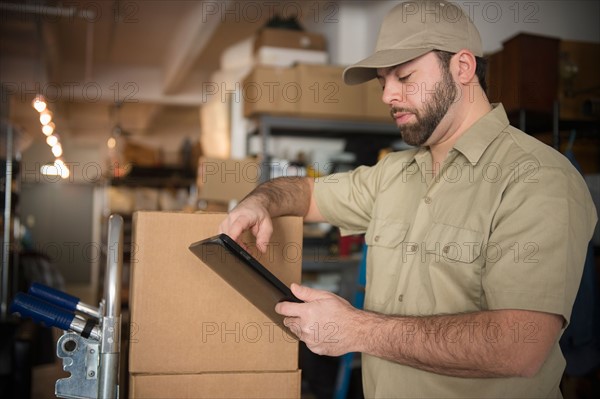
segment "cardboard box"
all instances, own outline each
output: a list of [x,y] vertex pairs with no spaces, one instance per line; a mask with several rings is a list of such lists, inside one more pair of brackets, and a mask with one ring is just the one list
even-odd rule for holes
[[327,64],[329,58],[327,52],[323,51],[296,49],[277,47],[263,46],[256,52],[255,59],[257,65],[273,66],[280,67],[291,67],[297,63],[320,64]]
[[300,64],[291,68],[281,68],[262,66],[257,66],[244,82],[244,115],[248,117],[260,113],[331,118],[360,119],[365,117],[364,104],[364,85],[348,86],[342,80],[343,67],[328,65]]
[[297,49],[326,51],[326,41],[324,36],[317,33],[271,28],[265,28],[257,33],[254,44],[254,53],[263,46],[276,47]]
[[[163,212],[135,212],[134,219],[131,269],[132,268],[130,305],[131,313],[129,372],[133,374],[192,374],[208,372],[293,371],[298,369],[298,342],[275,324],[189,251],[189,244],[216,234],[218,226],[227,214],[194,214]],[[274,233],[266,254],[258,254],[252,235],[248,233],[242,237],[250,252],[287,285],[301,280],[302,219],[298,217],[283,217],[274,220]]]
[[197,184],[199,191],[198,196],[199,200],[227,203],[232,200],[240,201],[256,187],[261,180],[261,166],[259,162],[253,159],[237,160],[202,157],[199,163],[199,167],[197,177]]
[[229,399],[233,398],[276,399],[289,399],[300,398],[301,374],[299,370],[290,372],[264,373],[224,373],[202,374],[164,375],[130,375],[130,397],[137,399]]
[[336,117],[351,118],[355,119],[364,117],[363,104],[364,87],[360,86],[350,86],[345,84],[342,79],[343,66],[300,64],[295,67],[297,75],[297,80],[302,90],[299,103],[298,112],[303,115],[314,116]]
[[295,68],[261,66],[257,66],[253,70],[243,82],[242,95],[244,102],[244,116],[249,117],[255,114],[261,113],[282,114],[295,114],[297,111],[297,104],[299,100],[298,86]]

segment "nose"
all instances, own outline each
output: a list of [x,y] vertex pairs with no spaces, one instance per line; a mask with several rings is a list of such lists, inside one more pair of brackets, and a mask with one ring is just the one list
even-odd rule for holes
[[399,104],[404,101],[403,95],[402,84],[394,79],[386,77],[381,99],[386,104],[390,106]]

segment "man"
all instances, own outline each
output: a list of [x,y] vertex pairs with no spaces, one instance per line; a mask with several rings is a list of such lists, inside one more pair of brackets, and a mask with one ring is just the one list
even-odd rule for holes
[[306,303],[279,303],[276,308],[288,325],[315,353],[335,356],[354,351],[363,353],[363,383],[366,398],[501,397],[560,397],[559,383],[565,364],[557,342],[568,321],[581,276],[586,247],[596,223],[596,213],[585,183],[568,161],[556,151],[510,126],[502,105],[491,105],[485,94],[481,62],[482,48],[478,31],[458,7],[442,1],[401,3],[386,16],[381,28],[375,54],[343,71],[346,83],[354,84],[377,78],[382,85],[382,99],[388,106],[404,140],[419,149],[390,154],[373,167],[363,167],[325,179],[283,178],[264,183],[240,203],[221,225],[221,230],[237,239],[243,230],[251,229],[263,251],[272,231],[271,218],[282,215],[299,215],[309,222],[326,221],[340,227],[343,234],[365,233],[368,250],[365,310],[358,310],[333,293],[292,285],[293,293]]

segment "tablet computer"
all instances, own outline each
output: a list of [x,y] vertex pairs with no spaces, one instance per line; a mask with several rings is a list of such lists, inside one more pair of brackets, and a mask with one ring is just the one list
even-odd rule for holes
[[188,248],[207,265],[280,327],[286,329],[283,323],[284,317],[275,312],[275,305],[281,301],[303,302],[294,296],[290,289],[256,259],[226,234],[221,234],[193,243]]

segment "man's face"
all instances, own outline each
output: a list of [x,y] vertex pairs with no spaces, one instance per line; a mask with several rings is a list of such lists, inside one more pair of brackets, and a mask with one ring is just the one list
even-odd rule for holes
[[422,146],[427,142],[456,98],[457,90],[452,76],[447,68],[443,68],[434,53],[430,53],[410,62],[396,67],[377,70],[379,79],[384,87],[383,101],[391,106],[390,114],[396,122],[404,141],[409,145]]

